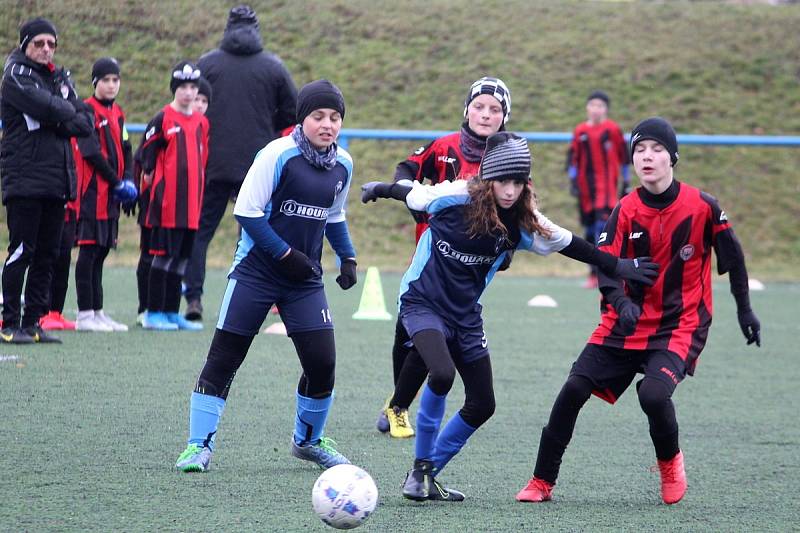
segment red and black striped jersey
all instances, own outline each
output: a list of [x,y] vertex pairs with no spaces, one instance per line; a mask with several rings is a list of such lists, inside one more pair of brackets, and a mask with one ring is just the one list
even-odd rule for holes
[[[407,159],[398,164],[394,177],[395,181],[406,179],[423,183],[427,180],[432,184],[459,179],[467,180],[479,174],[480,161],[468,161],[460,148],[461,132],[456,132],[435,140],[430,143],[419,148]],[[416,242],[428,226],[427,222],[418,222],[416,229]]]
[[130,166],[130,148],[125,127],[125,116],[120,106],[113,102],[108,106],[92,96],[84,100],[92,109],[94,118],[94,130],[91,136],[78,139],[72,137],[71,142],[77,173],[77,198],[68,205],[68,209],[75,210],[78,220],[106,220],[119,218],[119,202],[113,198],[113,188],[126,172],[126,163]]
[[619,193],[620,165],[629,163],[627,146],[621,129],[613,120],[607,119],[598,124],[580,123],[574,130],[568,154],[568,166],[575,166],[577,170],[576,182],[579,192],[579,206],[582,214],[588,215],[594,212],[609,213],[617,203]]
[[643,311],[632,335],[625,336],[620,333],[617,312],[605,298],[601,305],[601,322],[589,339],[588,343],[635,350],[661,349],[671,351],[686,361],[688,373],[692,374],[698,358],[705,344],[712,319],[711,249],[716,251],[719,272],[724,273],[745,262],[742,252],[725,213],[720,208],[715,198],[694,187],[676,181],[671,185],[678,188],[674,201],[661,208],[650,207],[642,200],[648,193],[641,186],[623,198],[614,210],[598,240],[598,247],[618,257],[629,258],[649,256],[661,266],[654,286],[636,289],[626,286],[626,293]]
[[209,125],[207,119],[199,113],[188,115],[178,112],[168,104],[148,123],[140,154],[143,174],[152,174],[149,185],[149,201],[145,222],[146,227],[180,228],[196,230],[198,227],[205,181],[205,171],[208,154]]

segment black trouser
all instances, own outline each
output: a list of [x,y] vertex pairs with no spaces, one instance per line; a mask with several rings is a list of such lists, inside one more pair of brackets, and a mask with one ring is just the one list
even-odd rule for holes
[[[298,393],[309,398],[326,398],[332,393],[335,379],[335,346],[333,329],[320,330],[295,333],[291,337],[303,369],[297,388]],[[226,399],[236,372],[244,360],[254,337],[241,335],[216,329],[206,360],[195,387],[195,392],[215,396]]]
[[25,313],[21,323],[23,328],[38,324],[39,318],[48,312],[50,304],[50,293],[53,267],[59,252],[59,247],[64,220],[65,208],[63,199],[42,199],[12,198],[7,201],[6,207],[9,236],[8,254],[2,273],[3,311],[3,325],[7,328],[20,326],[22,286],[27,271],[27,281],[25,285]]
[[[571,439],[579,412],[591,395],[594,386],[590,380],[583,376],[571,375],[564,384],[553,406],[548,423],[542,430],[534,475],[551,483],[555,483],[558,476],[563,455]],[[672,459],[678,452],[678,426],[670,390],[659,380],[648,376],[637,383],[637,391],[641,408],[648,417],[651,439],[654,445],[657,458],[661,460]]]
[[187,301],[198,300],[202,297],[205,276],[207,252],[210,243],[224,215],[228,202],[234,194],[238,193],[241,183],[210,181],[206,185],[204,192],[199,225],[195,238],[191,256],[183,278],[185,286],[185,297]]
[[49,310],[63,313],[66,296],[68,289],[70,268],[71,264],[71,252],[74,245],[76,227],[77,223],[74,219],[65,223],[62,232],[58,256],[54,265],[50,296],[50,301]]
[[79,311],[99,310],[103,309],[103,294],[102,279],[104,262],[108,255],[110,248],[94,245],[81,245],[79,252],[75,270],[77,299]]

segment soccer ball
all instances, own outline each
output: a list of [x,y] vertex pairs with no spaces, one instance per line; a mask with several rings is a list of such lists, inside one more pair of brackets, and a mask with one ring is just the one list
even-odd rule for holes
[[371,476],[364,470],[354,465],[348,464],[340,464],[325,470],[316,481],[312,490],[312,501],[313,509],[322,521],[332,527],[339,529],[350,529],[360,526],[370,515],[375,509],[378,499],[378,490]]

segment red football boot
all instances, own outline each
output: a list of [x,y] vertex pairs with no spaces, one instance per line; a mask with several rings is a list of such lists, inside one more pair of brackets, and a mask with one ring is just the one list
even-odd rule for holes
[[42,329],[51,331],[56,330],[75,330],[75,323],[68,320],[60,313],[57,311],[51,311],[40,318],[39,324]]
[[522,502],[539,502],[550,501],[552,498],[552,491],[555,485],[544,480],[534,476],[522,490],[517,493],[516,500]]
[[687,488],[687,480],[685,472],[683,455],[680,450],[672,459],[664,461],[657,460],[661,478],[661,488],[663,503],[672,504],[679,502],[683,497]]

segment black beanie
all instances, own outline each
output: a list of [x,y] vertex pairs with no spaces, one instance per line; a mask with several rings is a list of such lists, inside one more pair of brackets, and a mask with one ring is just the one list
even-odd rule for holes
[[606,105],[606,107],[610,107],[610,98],[605,92],[600,90],[593,91],[588,97],[587,100],[588,103],[590,100],[597,99],[602,100]]
[[92,67],[92,85],[96,87],[98,81],[107,75],[111,74],[120,75],[120,68],[116,59],[112,57],[104,57],[97,60]]
[[498,132],[488,137],[483,158],[480,165],[480,178],[484,180],[505,180],[510,179],[518,181],[529,181],[531,169],[531,154],[526,140],[513,133],[507,132]]
[[53,23],[46,19],[41,17],[37,17],[23,23],[20,28],[19,41],[19,47],[22,52],[25,52],[27,46],[36,35],[43,34],[50,34],[57,38],[57,30]]
[[170,88],[172,93],[174,94],[179,86],[185,83],[193,83],[198,84],[201,73],[196,65],[187,61],[181,61],[174,66],[171,71],[170,82]]
[[631,133],[630,142],[630,150],[631,158],[633,157],[634,149],[637,143],[644,140],[652,140],[657,142],[666,148],[670,156],[671,164],[674,167],[679,158],[677,138],[674,130],[668,121],[660,117],[652,117],[642,121],[634,127]]
[[230,10],[226,26],[226,30],[232,27],[244,25],[254,25],[258,28],[258,20],[255,11],[250,6],[242,4],[234,7]]
[[296,115],[297,123],[302,124],[303,120],[312,112],[317,109],[326,108],[333,109],[339,112],[343,120],[345,115],[345,105],[344,98],[340,90],[334,84],[329,81],[324,79],[320,79],[307,84],[300,89],[297,99]]
[[210,84],[207,79],[201,76],[198,80],[198,94],[204,95],[207,99],[209,104],[211,103],[213,92],[212,88]]

